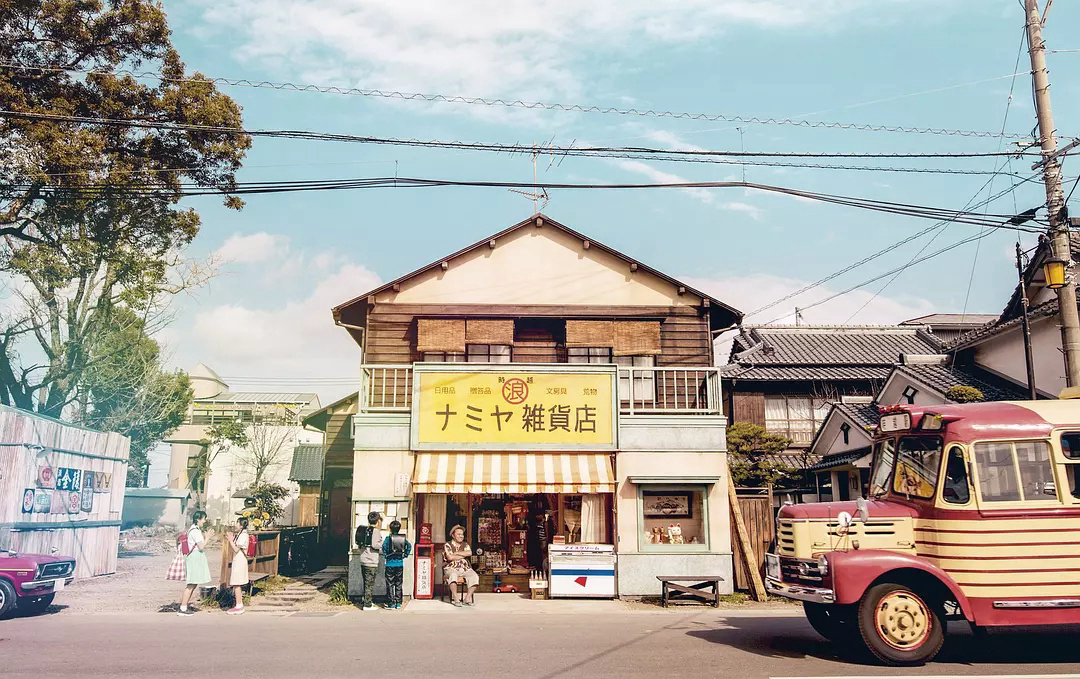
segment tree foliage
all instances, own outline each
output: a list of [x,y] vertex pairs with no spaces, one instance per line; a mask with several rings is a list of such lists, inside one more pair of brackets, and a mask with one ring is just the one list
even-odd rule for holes
[[[0,402],[59,417],[74,402],[100,349],[96,346],[115,323],[120,307],[142,316],[146,334],[153,334],[171,295],[206,279],[208,268],[185,262],[181,253],[200,230],[197,212],[177,206],[184,182],[230,190],[251,138],[227,132],[142,128],[110,121],[138,121],[232,128],[241,127],[240,107],[197,73],[191,79],[171,42],[163,8],[153,0],[9,0],[0,6],[0,109],[16,112],[0,118],[0,269],[12,275],[7,303],[0,315]],[[152,71],[158,78],[145,81],[117,73],[125,68]],[[78,116],[81,122],[55,118]]]
[[255,506],[240,513],[249,517],[253,528],[257,529],[273,527],[285,514],[281,502],[290,496],[289,490],[283,486],[273,483],[262,483],[252,487],[250,497],[255,499]]
[[788,448],[792,444],[789,438],[767,432],[762,426],[747,422],[734,422],[727,429],[727,441],[729,470],[736,485],[747,487],[762,487],[768,484],[776,484],[792,477],[796,470],[778,461],[775,456]]
[[211,425],[206,429],[204,438],[200,441],[201,449],[195,460],[194,465],[189,468],[189,486],[196,498],[197,506],[206,507],[206,481],[209,476],[212,465],[219,456],[235,447],[242,448],[248,445],[249,440],[244,424],[238,421],[225,421]]

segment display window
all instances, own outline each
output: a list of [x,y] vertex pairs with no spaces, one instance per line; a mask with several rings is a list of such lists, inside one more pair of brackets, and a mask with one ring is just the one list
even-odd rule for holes
[[670,486],[660,487],[646,486],[639,489],[639,523],[641,527],[640,548],[644,551],[703,551],[708,549],[708,533],[706,488],[702,486]]

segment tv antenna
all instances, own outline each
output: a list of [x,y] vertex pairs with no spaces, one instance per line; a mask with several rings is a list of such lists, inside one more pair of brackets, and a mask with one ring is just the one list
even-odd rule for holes
[[[550,201],[550,197],[545,188],[539,188],[536,186],[537,182],[537,162],[539,157],[545,148],[549,148],[553,142],[555,135],[543,146],[538,146],[534,144],[531,151],[533,171],[533,191],[526,191],[518,189],[508,189],[510,192],[519,194],[533,201],[533,214],[538,214],[545,208]],[[548,170],[552,166],[549,162]],[[544,201],[540,205],[540,199]]]

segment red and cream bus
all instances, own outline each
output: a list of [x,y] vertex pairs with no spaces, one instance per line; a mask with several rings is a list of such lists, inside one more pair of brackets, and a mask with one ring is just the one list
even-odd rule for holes
[[883,663],[914,666],[932,659],[943,645],[946,620],[967,620],[977,632],[989,627],[1080,624],[1080,399],[928,406],[894,406],[882,409],[867,496],[857,501],[783,506],[779,513],[776,549],[766,557],[766,587],[770,593],[803,601],[807,619],[817,631],[830,640],[863,644]]

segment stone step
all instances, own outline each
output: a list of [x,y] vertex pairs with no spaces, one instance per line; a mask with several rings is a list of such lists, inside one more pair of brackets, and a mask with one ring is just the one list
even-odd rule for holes
[[311,596],[273,596],[259,597],[264,601],[298,602],[302,602],[309,601],[315,598],[313,595]]

